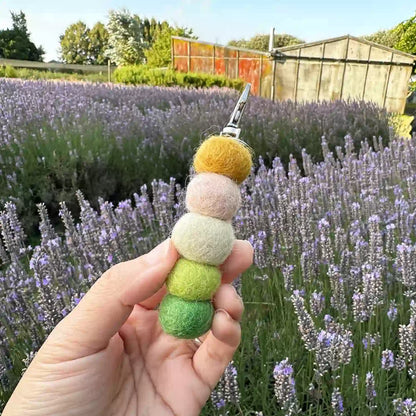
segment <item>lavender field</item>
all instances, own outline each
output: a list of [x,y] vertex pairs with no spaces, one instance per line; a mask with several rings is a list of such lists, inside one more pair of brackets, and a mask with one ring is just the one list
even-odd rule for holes
[[[242,343],[204,410],[203,415],[416,415],[416,163],[416,140],[388,139],[388,127],[383,127],[383,113],[370,105],[337,103],[295,109],[291,104],[273,104],[253,97],[243,126],[258,157],[257,166],[241,188],[242,206],[234,220],[237,237],[249,239],[255,248],[255,265],[235,283],[245,302]],[[0,94],[1,156],[2,184],[4,207],[0,215],[0,401],[5,402],[31,358],[56,323],[70,311],[97,278],[113,264],[142,254],[168,236],[174,224],[184,212],[184,184],[190,159],[180,161],[186,168],[181,177],[158,175],[147,185],[137,180],[130,198],[111,203],[103,197],[96,202],[81,192],[76,193],[80,215],[76,221],[66,203],[57,201],[60,224],[52,225],[45,203],[38,204],[40,241],[30,247],[18,210],[24,195],[12,194],[15,189],[26,189],[23,177],[29,155],[17,152],[34,133],[33,152],[53,137],[48,146],[76,131],[80,141],[70,141],[61,154],[90,146],[89,138],[96,137],[94,144],[99,150],[115,133],[122,144],[129,139],[142,152],[142,141],[135,140],[134,134],[153,138],[145,146],[163,148],[173,160],[179,145],[186,149],[185,126],[195,132],[194,142],[188,141],[190,155],[201,134],[211,126],[225,122],[236,95],[230,91],[186,91],[174,89],[131,89],[72,85],[4,83],[0,79],[0,89],[7,92],[7,100]],[[307,152],[299,149],[308,126],[319,116],[330,127],[319,158],[316,139]],[[290,126],[298,127],[294,141],[299,161],[292,157],[287,165],[277,157],[292,141],[279,138]],[[89,125],[100,126],[99,135],[82,137]],[[151,130],[158,125],[170,132],[159,136]],[[387,129],[384,141],[375,131],[378,127]],[[356,133],[341,140],[337,135],[346,131]],[[45,94],[35,99],[37,88]],[[147,133],[141,133],[146,122],[149,127]],[[197,125],[192,124],[192,115],[199,120]],[[138,103],[147,103],[140,111]],[[77,160],[73,153],[67,160]]]
[[[98,196],[117,203],[129,197],[143,184],[149,184],[155,178],[167,181],[173,176],[181,184],[185,183],[191,159],[199,143],[210,133],[219,132],[228,120],[238,95],[236,90],[214,88],[201,90],[142,86],[137,87],[97,84],[10,80],[0,79],[0,204],[4,204],[12,197],[24,226],[30,235],[35,234],[38,221],[36,203],[45,202],[54,224],[58,224],[59,202],[64,201],[77,216],[78,210],[75,193],[80,188],[96,209]],[[321,137],[325,136],[330,148],[343,144],[344,135],[351,134],[357,146],[365,137],[380,136],[387,139],[389,134],[387,113],[374,105],[361,102],[347,103],[340,101],[333,103],[296,105],[292,103],[275,103],[251,96],[242,124],[245,140],[269,163],[277,155],[287,164],[291,153],[301,161],[301,152],[304,147],[315,160],[322,160],[320,145]]]

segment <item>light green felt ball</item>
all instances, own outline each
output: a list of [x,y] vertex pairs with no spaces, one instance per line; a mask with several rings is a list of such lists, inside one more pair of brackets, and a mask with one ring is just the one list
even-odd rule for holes
[[176,263],[169,275],[166,284],[170,293],[186,300],[209,300],[218,288],[221,282],[221,273],[218,267],[195,262],[181,257]]
[[188,301],[168,293],[164,298],[159,307],[159,321],[165,333],[172,335],[178,338],[187,339],[192,339],[200,336],[207,332],[211,326],[214,310],[210,301]]

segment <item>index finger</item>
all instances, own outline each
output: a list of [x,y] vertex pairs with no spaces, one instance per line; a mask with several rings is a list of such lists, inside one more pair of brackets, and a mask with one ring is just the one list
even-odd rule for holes
[[[232,250],[230,254],[223,264],[219,266],[222,276],[222,283],[231,283],[234,279],[248,268],[252,263],[254,250],[250,243],[246,240],[235,240]],[[160,303],[167,292],[166,286],[163,286],[160,290],[151,297],[140,303],[140,306],[144,307],[147,309],[154,309]]]
[[252,246],[249,241],[245,240],[235,240],[231,254],[229,256],[226,260],[220,267],[222,274],[222,283],[230,283],[239,275],[247,269],[248,269],[253,262],[253,258],[254,250]]

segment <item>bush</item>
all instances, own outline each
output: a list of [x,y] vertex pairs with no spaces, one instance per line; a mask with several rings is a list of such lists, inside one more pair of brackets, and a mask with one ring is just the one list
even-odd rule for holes
[[392,114],[389,118],[389,125],[393,128],[395,136],[406,138],[411,138],[412,123],[414,119],[414,116],[398,114]]
[[101,82],[106,82],[108,78],[107,73],[84,73],[86,74],[70,72],[56,72],[48,70],[24,68],[16,68],[9,66],[0,66],[0,77],[25,79],[32,80],[55,80],[78,81]]
[[0,66],[0,77],[11,78],[17,78],[17,71],[14,67],[7,65],[5,66]]
[[184,87],[206,88],[214,86],[223,87],[227,87],[239,90],[243,88],[245,82],[238,79],[229,79],[222,76],[199,73],[183,73],[175,71],[171,69],[151,68],[145,65],[138,65],[134,66],[125,66],[117,68],[114,73],[114,78],[116,82],[131,85],[139,85],[168,86],[172,86],[176,85]]

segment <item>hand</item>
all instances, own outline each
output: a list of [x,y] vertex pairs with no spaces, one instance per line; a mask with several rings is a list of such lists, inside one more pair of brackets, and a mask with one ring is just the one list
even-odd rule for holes
[[136,259],[115,265],[102,275],[69,315],[64,318],[51,333],[24,374],[4,410],[3,416],[119,415],[182,416],[198,415],[240,343],[241,332],[239,323],[243,310],[243,304],[230,282],[252,264],[253,250],[249,242],[237,240],[231,254],[222,266],[222,283],[214,298],[215,313],[211,330],[202,338],[203,342],[198,348],[193,340],[180,340],[164,333],[159,325],[157,307],[166,292],[165,279],[178,258],[178,253],[169,239],[146,254]]

